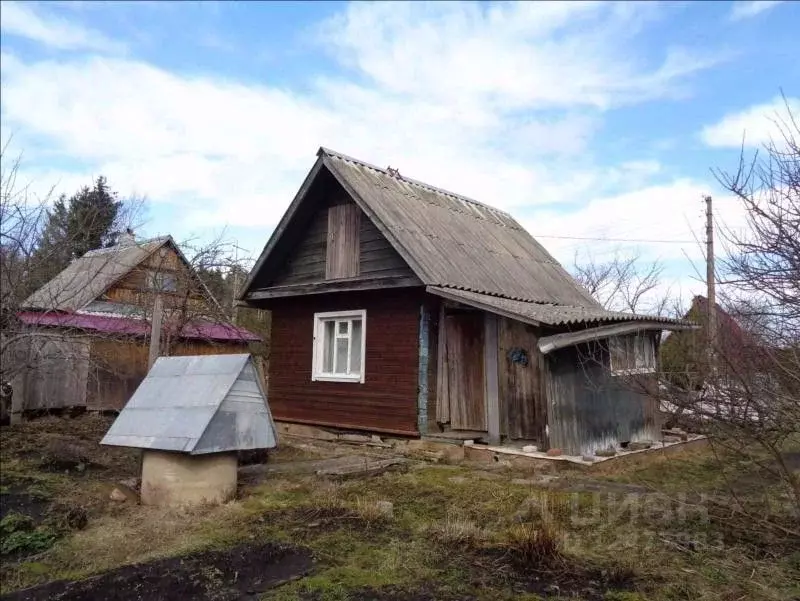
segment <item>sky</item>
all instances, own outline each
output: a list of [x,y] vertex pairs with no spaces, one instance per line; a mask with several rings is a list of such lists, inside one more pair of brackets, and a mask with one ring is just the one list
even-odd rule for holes
[[722,191],[710,169],[735,169],[743,142],[749,152],[774,136],[773,120],[786,99],[800,115],[800,2],[761,2],[386,3],[344,2],[1,2],[0,7],[0,129],[8,157],[22,153],[21,177],[33,195],[72,193],[102,173],[121,196],[146,196],[148,209],[137,236],[173,235],[177,240],[227,239],[257,257],[323,146],[509,211],[568,268],[577,260],[607,260],[617,253],[661,261],[665,268],[662,287],[686,298],[701,291],[704,194],[713,194],[718,225],[738,229],[744,222],[737,203]]

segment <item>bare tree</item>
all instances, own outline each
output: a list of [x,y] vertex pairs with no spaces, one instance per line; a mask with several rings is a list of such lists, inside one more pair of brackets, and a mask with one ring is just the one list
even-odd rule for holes
[[[722,283],[720,301],[731,309],[725,313],[737,324],[719,324],[712,348],[712,365],[701,375],[702,385],[698,391],[670,395],[669,402],[685,413],[693,416],[695,425],[712,436],[715,444],[783,486],[796,518],[800,517],[800,481],[787,446],[800,433],[800,128],[787,103],[786,115],[775,119],[779,135],[749,157],[743,148],[735,171],[714,170],[718,181],[738,199],[747,216],[747,227],[742,230],[724,229],[725,253],[721,260]],[[760,528],[772,528],[800,536],[798,529],[789,529],[767,517],[771,513],[738,504],[738,510]]]
[[[52,373],[55,379],[76,378],[74,365],[88,365],[88,347],[91,340],[97,338],[109,339],[120,337],[106,333],[77,330],[67,337],[64,330],[29,325],[21,318],[25,302],[42,284],[63,267],[63,250],[56,245],[42,245],[43,236],[50,219],[52,189],[43,197],[36,197],[20,179],[21,156],[8,156],[9,141],[0,150],[0,382],[3,392],[0,413],[5,417],[9,412],[11,390],[17,387],[24,388],[25,374],[35,370],[39,373]],[[77,298],[85,284],[78,273],[68,277],[62,273],[60,284],[38,300],[40,307],[47,307],[39,313],[44,317],[54,308],[69,305]],[[135,222],[143,210],[144,198],[122,201],[117,217],[117,225]],[[110,253],[104,258],[94,259],[94,267],[100,271],[103,267],[103,261],[114,261]]]
[[645,262],[640,253],[624,254],[618,249],[611,260],[600,262],[590,255],[584,260],[580,260],[577,252],[574,261],[574,274],[577,281],[597,300],[607,309],[635,313],[663,314],[670,308],[669,293],[656,295],[663,273],[663,266],[659,261]]

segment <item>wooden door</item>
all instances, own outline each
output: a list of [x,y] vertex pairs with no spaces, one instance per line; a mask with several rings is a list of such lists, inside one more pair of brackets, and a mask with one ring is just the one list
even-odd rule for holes
[[446,345],[447,385],[450,409],[450,424],[452,429],[485,431],[487,427],[486,423],[484,373],[484,320],[482,312],[467,312],[446,315]]
[[541,388],[540,355],[537,350],[538,338],[529,326],[511,319],[502,319],[499,326],[500,366],[499,380],[501,404],[503,408],[503,430],[512,439],[534,440],[543,445],[546,423],[546,409]]

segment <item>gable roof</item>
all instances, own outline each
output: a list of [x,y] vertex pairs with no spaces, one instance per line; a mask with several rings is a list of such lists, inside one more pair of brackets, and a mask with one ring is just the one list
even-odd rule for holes
[[[574,314],[587,313],[597,320],[613,317],[509,214],[466,197],[388,171],[326,148],[319,148],[318,159],[252,270],[240,298],[246,298],[255,278],[303,200],[313,180],[323,167],[327,169],[388,240],[431,293],[444,289],[468,298],[476,295],[491,307],[499,298],[525,305],[546,305],[575,308]],[[559,321],[550,322],[547,313],[539,311],[542,323],[563,323]]]
[[[81,257],[72,261],[67,267],[27,298],[21,305],[21,309],[76,312],[95,300],[151,255],[168,244],[177,254],[180,260],[195,274],[189,262],[171,236],[163,236],[138,242],[122,243],[106,248],[90,250]],[[198,276],[197,280],[211,302],[219,309],[219,304],[203,281]]]
[[277,438],[273,421],[251,356],[247,354],[159,357],[102,440],[100,444],[182,452],[198,454],[276,447]]
[[167,236],[144,241],[88,251],[81,257],[72,261],[67,267],[31,295],[22,304],[20,308],[46,310],[77,311],[101,295],[113,285],[154,252],[172,240],[171,236]]

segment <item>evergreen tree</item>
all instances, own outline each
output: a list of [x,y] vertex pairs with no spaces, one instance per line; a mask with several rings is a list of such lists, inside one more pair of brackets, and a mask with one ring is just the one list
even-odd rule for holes
[[93,249],[110,246],[116,243],[120,228],[116,227],[116,221],[123,203],[109,187],[105,177],[99,176],[91,188],[86,186],[70,197],[63,195],[56,200],[52,208],[48,213],[41,240],[36,251],[35,260],[37,267],[36,280],[38,285],[45,283],[68,265],[71,260],[78,258]]

